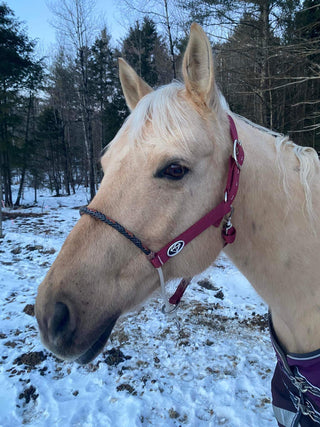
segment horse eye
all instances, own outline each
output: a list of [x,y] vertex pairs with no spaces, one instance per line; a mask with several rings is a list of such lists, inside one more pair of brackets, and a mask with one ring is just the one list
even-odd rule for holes
[[188,168],[179,164],[169,164],[171,165],[167,166],[163,169],[157,174],[157,177],[161,178],[165,178],[175,180],[179,180],[183,178],[189,170]]

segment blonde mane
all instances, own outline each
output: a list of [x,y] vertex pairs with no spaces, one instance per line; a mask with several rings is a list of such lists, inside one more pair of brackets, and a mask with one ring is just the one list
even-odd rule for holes
[[257,129],[274,137],[275,138],[274,142],[277,155],[277,162],[282,178],[282,184],[285,192],[289,200],[293,197],[290,195],[286,164],[286,152],[293,152],[298,162],[297,170],[299,170],[300,182],[303,188],[305,196],[305,202],[304,209],[311,220],[315,221],[315,213],[313,209],[311,184],[315,176],[319,169],[319,160],[317,152],[313,148],[300,146],[296,144],[287,136],[256,124],[245,118],[239,115],[235,114],[241,120]]
[[319,159],[316,151],[312,148],[299,146],[291,141],[288,136],[278,136],[275,140],[275,146],[277,153],[277,159],[279,167],[282,173],[285,190],[288,196],[290,196],[288,191],[287,172],[285,165],[285,153],[289,151],[293,152],[298,162],[297,170],[299,170],[300,182],[303,188],[305,196],[305,202],[303,207],[311,221],[314,222],[316,218],[313,207],[312,196],[312,184],[315,176],[319,169]]

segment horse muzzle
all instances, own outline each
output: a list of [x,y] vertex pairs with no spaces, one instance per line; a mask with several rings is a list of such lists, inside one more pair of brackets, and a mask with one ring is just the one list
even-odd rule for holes
[[71,361],[75,361],[80,364],[85,364],[91,362],[102,350],[106,343],[120,314],[109,316],[101,322],[90,331],[86,327],[82,327],[84,322],[78,322],[79,316],[73,305],[67,302],[57,301],[54,303],[45,305],[43,311],[43,305],[38,302],[38,296],[35,307],[35,311],[40,331],[41,339],[45,347],[46,347],[60,359]]

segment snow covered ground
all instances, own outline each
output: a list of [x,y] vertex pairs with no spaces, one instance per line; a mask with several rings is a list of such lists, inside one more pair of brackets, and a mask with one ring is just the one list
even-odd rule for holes
[[[221,256],[212,267],[193,279],[185,295],[178,314],[181,326],[179,330],[173,321],[166,320],[160,310],[162,304],[160,296],[155,296],[136,312],[128,314],[119,320],[103,353],[87,367],[60,361],[44,349],[39,339],[33,309],[37,288],[57,254],[66,236],[79,217],[77,208],[87,203],[87,194],[80,188],[75,196],[55,198],[43,191],[37,206],[13,211],[12,216],[4,221],[5,238],[0,240],[0,426],[73,426],[90,427],[179,426],[276,427],[271,406],[270,384],[275,358],[269,339],[266,321],[267,308],[246,280],[225,256]],[[32,191],[25,191],[23,203],[32,205]]]

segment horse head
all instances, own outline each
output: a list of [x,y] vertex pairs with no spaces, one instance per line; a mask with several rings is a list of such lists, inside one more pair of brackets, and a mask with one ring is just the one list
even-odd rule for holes
[[[126,101],[131,113],[114,139],[106,149],[101,159],[104,175],[98,192],[89,205],[89,209],[101,212],[132,231],[138,239],[155,252],[189,227],[221,201],[227,177],[229,155],[231,150],[228,115],[221,104],[221,98],[215,82],[213,57],[209,41],[201,27],[193,23],[183,62],[183,83],[172,83],[153,91],[123,59],[119,60],[120,78]],[[43,344],[60,358],[86,363],[93,359],[103,348],[118,317],[144,300],[159,287],[158,276],[144,253],[114,229],[87,215],[83,215],[69,234],[59,254],[39,288],[36,303],[36,313]],[[182,252],[163,266],[166,279],[184,276],[194,276],[211,264],[223,247],[220,227],[210,227],[184,248]]]

